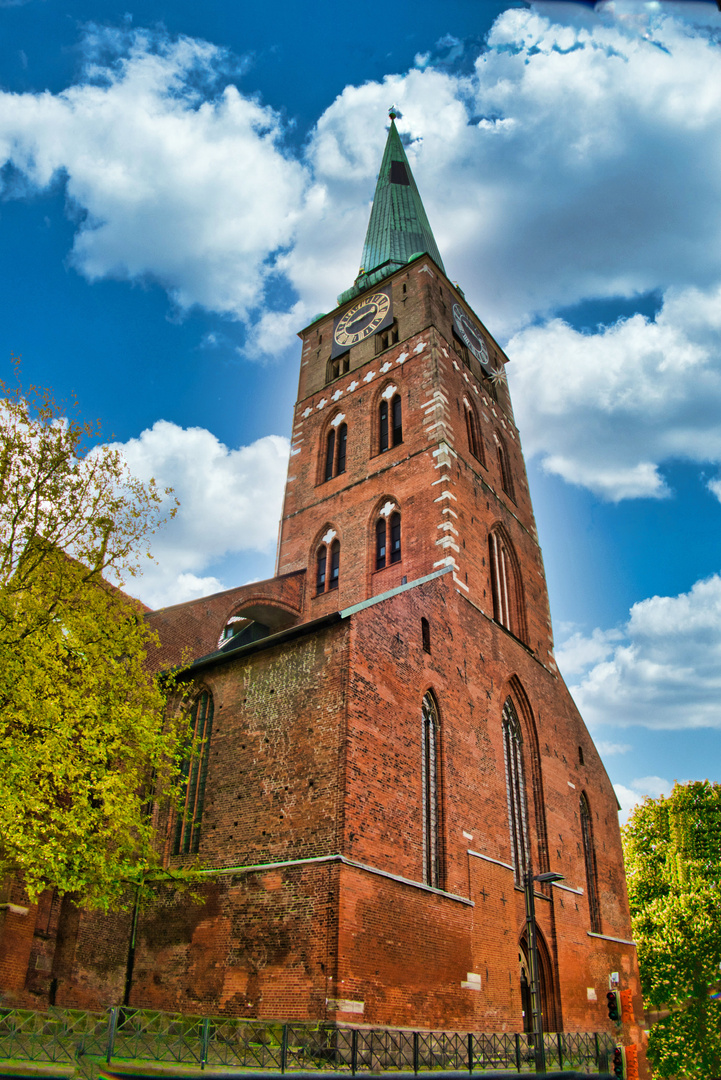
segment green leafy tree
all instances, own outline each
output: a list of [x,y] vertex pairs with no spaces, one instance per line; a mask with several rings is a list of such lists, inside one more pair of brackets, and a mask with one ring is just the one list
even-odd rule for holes
[[97,443],[98,427],[65,418],[46,392],[10,390],[2,383],[0,407],[0,878],[20,877],[31,899],[50,886],[86,905],[104,908],[124,903],[131,886],[162,875],[149,796],[162,802],[173,798],[184,750],[185,725],[166,718],[166,689],[152,673],[152,654],[157,644],[144,622],[142,606],[108,582],[121,583],[139,572],[140,560],[148,554],[148,537],[160,523],[165,493],[130,476],[119,452]]
[[719,991],[721,956],[721,785],[706,781],[675,786],[670,798],[648,799],[634,810],[624,830],[624,845],[634,937],[637,943],[644,1002],[650,1021],[656,1020],[649,1033],[648,1056],[657,1076],[709,1080],[721,1076],[721,1002],[712,996]]

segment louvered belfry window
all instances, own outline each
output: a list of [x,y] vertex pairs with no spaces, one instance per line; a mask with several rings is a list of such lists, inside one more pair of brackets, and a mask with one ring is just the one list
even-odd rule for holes
[[207,691],[203,691],[196,700],[191,712],[192,740],[188,755],[183,765],[182,772],[181,806],[178,810],[171,853],[175,855],[197,853],[199,849],[205,787],[209,756],[209,747],[212,729],[213,707],[213,698]]

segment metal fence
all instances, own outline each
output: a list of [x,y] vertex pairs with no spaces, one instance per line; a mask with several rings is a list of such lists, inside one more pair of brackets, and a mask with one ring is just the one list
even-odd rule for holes
[[[330,1022],[281,1022],[193,1016],[115,1006],[104,1013],[52,1008],[45,1012],[0,1008],[0,1061],[55,1063],[75,1067],[83,1076],[94,1078],[99,1068],[107,1068],[114,1062],[184,1064],[191,1068],[220,1068],[285,1071],[396,1072],[515,1070],[535,1074],[536,1058],[532,1034],[380,1029],[340,1026]],[[544,1037],[546,1068],[606,1072],[614,1041],[607,1033],[546,1033]]]

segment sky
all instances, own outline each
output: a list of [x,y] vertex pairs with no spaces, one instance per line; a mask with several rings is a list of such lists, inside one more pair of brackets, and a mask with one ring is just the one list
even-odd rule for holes
[[399,109],[398,125],[447,271],[509,355],[508,376],[527,464],[549,586],[558,663],[599,748],[625,813],[639,798],[668,793],[675,780],[721,779],[721,15],[715,2],[610,0],[593,3],[397,0],[383,12],[319,0],[307,6],[284,0],[259,5],[157,0],[0,0],[0,112],[1,376],[12,379],[12,356],[22,356],[22,381],[50,388],[69,411],[102,422],[103,439],[120,447],[136,475],[174,487],[181,511],[154,539],[155,562],[128,588],[154,608],[272,575],[299,361],[297,332],[353,282],[357,271],[391,104]]

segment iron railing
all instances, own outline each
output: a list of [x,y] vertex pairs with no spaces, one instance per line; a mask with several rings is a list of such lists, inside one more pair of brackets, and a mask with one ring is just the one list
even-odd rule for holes
[[[330,1022],[282,1022],[215,1017],[203,1017],[115,1006],[104,1013],[52,1008],[45,1012],[0,1008],[0,1060],[74,1065],[83,1076],[94,1079],[98,1070],[117,1062],[184,1064],[191,1068],[222,1068],[285,1071],[379,1072],[392,1071],[420,1072],[444,1070],[478,1072],[502,1069],[536,1073],[536,1057],[532,1033],[488,1033],[351,1027]],[[548,1033],[544,1035],[546,1068],[606,1072],[614,1041],[607,1033]]]

